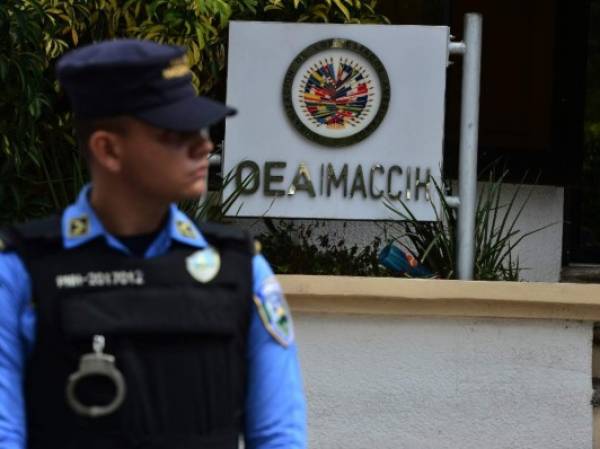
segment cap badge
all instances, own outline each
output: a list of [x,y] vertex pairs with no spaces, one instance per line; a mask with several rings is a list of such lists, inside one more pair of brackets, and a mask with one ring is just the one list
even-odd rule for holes
[[177,221],[176,222],[176,228],[180,235],[187,238],[194,239],[196,238],[196,233],[194,229],[190,223],[186,221],[179,220]]
[[206,283],[215,278],[220,269],[221,261],[220,256],[216,249],[209,247],[198,251],[186,258],[186,268],[190,275],[199,282]]
[[177,58],[170,61],[169,66],[162,71],[163,79],[170,79],[182,77],[188,75],[190,72],[186,56],[182,56],[184,57]]
[[82,216],[71,219],[69,223],[68,236],[72,238],[78,237],[82,237],[88,234],[90,228],[89,219],[86,214]]

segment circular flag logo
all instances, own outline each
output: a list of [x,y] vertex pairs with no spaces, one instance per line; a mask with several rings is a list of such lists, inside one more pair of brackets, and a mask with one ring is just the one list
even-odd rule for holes
[[368,137],[379,125],[387,112],[390,96],[389,78],[383,65],[377,56],[362,44],[346,39],[327,39],[309,46],[296,57],[289,67],[284,80],[283,91],[284,107],[289,118],[298,131],[311,140],[324,145],[338,147],[351,145]]

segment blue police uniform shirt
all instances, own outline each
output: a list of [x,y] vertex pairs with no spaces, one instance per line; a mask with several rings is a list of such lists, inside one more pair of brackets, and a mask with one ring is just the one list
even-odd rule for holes
[[[253,306],[247,344],[248,377],[245,420],[245,443],[247,449],[306,448],[306,420],[305,403],[295,343],[291,341],[287,347],[279,343],[261,321],[257,309]],[[0,253],[0,447],[4,449],[24,449],[26,445],[25,409],[23,394],[23,375],[27,357],[35,342],[35,312],[31,305],[31,281],[21,259],[15,252]],[[64,211],[62,221],[64,247],[68,249],[84,244],[102,234],[109,246],[128,254],[130,250],[104,229],[88,201],[88,196],[91,186],[87,185],[80,193],[77,201]],[[203,248],[208,245],[191,220],[175,206],[171,205],[167,224],[146,251],[145,257],[150,258],[167,252],[173,239],[196,248]],[[253,258],[253,289],[258,305],[272,295],[274,287],[281,294],[280,288],[268,263],[260,254]],[[71,219],[87,215],[89,222],[89,231],[82,237],[68,237],[67,229]],[[178,230],[180,221],[187,223],[195,230],[194,237],[186,237]]]

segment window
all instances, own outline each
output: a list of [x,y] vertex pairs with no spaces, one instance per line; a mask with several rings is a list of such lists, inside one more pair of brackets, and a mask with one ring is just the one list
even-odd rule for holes
[[583,136],[582,155],[577,159],[579,175],[575,177],[570,187],[568,200],[570,207],[568,211],[571,216],[571,242],[569,254],[569,262],[600,263],[600,0],[591,0],[589,6],[589,20],[587,30],[586,63],[585,81],[583,85],[585,90],[585,102],[583,110],[583,124],[580,129]]

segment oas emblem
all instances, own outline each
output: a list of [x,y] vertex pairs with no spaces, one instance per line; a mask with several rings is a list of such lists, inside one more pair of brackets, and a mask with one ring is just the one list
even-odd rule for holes
[[220,256],[216,249],[209,247],[198,251],[189,256],[186,260],[186,266],[187,270],[192,277],[198,281],[204,283],[211,281],[219,273],[221,262]]
[[381,123],[387,111],[390,97],[390,87],[389,78],[383,65],[377,56],[362,44],[346,39],[326,39],[309,46],[296,57],[289,67],[283,84],[283,99],[286,113],[297,130],[306,137],[318,143],[329,146],[338,147],[354,144],[368,137]]

